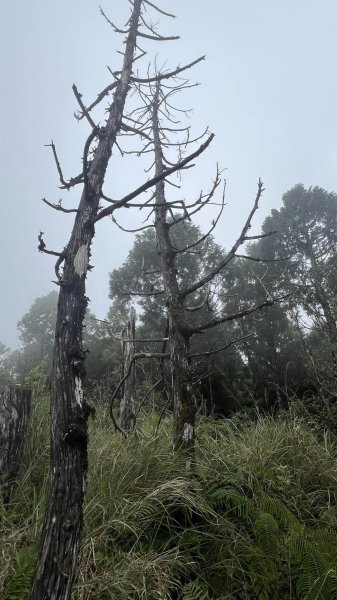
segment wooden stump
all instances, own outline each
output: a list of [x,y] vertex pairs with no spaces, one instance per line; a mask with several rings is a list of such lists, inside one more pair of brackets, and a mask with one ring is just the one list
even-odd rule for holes
[[5,502],[9,502],[11,493],[12,487],[17,477],[21,464],[27,428],[31,412],[32,389],[24,388],[20,386],[0,387],[0,481],[3,486],[3,496]]

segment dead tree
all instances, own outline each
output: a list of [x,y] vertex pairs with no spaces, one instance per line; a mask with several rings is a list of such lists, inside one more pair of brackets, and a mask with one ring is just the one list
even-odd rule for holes
[[120,418],[121,426],[124,431],[130,431],[135,423],[135,364],[134,360],[135,348],[135,325],[136,317],[134,308],[132,307],[130,311],[130,316],[126,327],[122,332],[122,343],[123,365],[124,373],[130,373],[124,383],[123,394],[120,405]]
[[[179,284],[176,263],[177,254],[190,251],[191,247],[178,249],[173,246],[169,230],[182,220],[190,219],[192,215],[210,202],[221,182],[220,175],[218,170],[209,194],[201,195],[195,204],[188,207],[183,206],[182,216],[169,221],[167,215],[171,205],[166,200],[164,179],[157,183],[155,191],[155,226],[157,238],[157,247],[160,258],[169,321],[170,355],[172,374],[172,384],[174,424],[173,439],[175,448],[191,449],[194,445],[196,404],[194,397],[190,364],[193,357],[216,353],[224,350],[241,339],[234,340],[208,352],[191,354],[189,349],[191,337],[208,329],[229,321],[243,318],[245,315],[276,302],[277,298],[266,299],[261,306],[249,307],[237,314],[227,315],[202,322],[197,325],[190,319],[190,313],[195,313],[203,308],[208,299],[209,289],[204,290],[204,299],[195,306],[195,295],[192,306],[188,305],[188,297],[211,283],[214,279],[237,255],[238,248],[250,238],[247,234],[251,226],[251,221],[257,209],[263,190],[262,182],[259,181],[257,193],[253,207],[238,239],[224,259],[202,278],[187,289],[183,290]],[[160,120],[160,111],[167,116],[173,109],[170,98],[176,92],[175,88],[163,90],[158,82],[151,107],[156,176],[165,171],[165,160],[163,152],[163,145],[170,146],[165,129]],[[218,216],[213,222],[210,229],[192,248],[196,248],[200,242],[207,238],[214,229],[222,213],[224,205],[224,192]],[[190,84],[186,81],[184,85],[180,83],[179,90]],[[184,144],[190,143],[189,138]]]
[[[113,80],[88,107],[83,104],[82,96],[74,85],[73,90],[79,105],[78,119],[86,118],[91,130],[83,148],[83,167],[81,173],[69,180],[65,180],[54,142],[50,144],[63,190],[79,185],[83,188],[78,208],[65,209],[62,205],[43,200],[55,210],[75,214],[75,219],[69,242],[61,252],[47,250],[42,231],[39,236],[39,250],[57,257],[55,268],[56,282],[60,290],[57,310],[51,391],[51,475],[48,501],[42,530],[39,556],[29,596],[30,600],[64,600],[70,598],[79,549],[87,471],[87,446],[88,440],[87,421],[90,410],[83,393],[82,383],[85,372],[85,351],[82,344],[82,327],[88,300],[86,296],[85,284],[87,273],[92,267],[89,263],[91,244],[94,236],[96,223],[122,207],[129,206],[130,201],[149,189],[161,179],[186,166],[203,148],[172,165],[165,173],[151,179],[119,200],[111,200],[104,194],[103,187],[106,172],[114,146],[121,148],[116,138],[123,133],[146,137],[146,132],[125,117],[125,104],[129,90],[139,83],[149,81],[133,76],[134,61],[145,54],[139,45],[139,39],[159,41],[176,39],[172,36],[164,37],[155,32],[142,15],[142,10],[160,10],[149,0],[133,0],[130,18],[123,31],[108,20],[114,31],[126,35],[122,67],[119,71],[111,72]],[[96,125],[91,111],[112,92],[113,98],[107,112],[107,120],[103,126]],[[184,70],[188,66],[175,69],[172,73],[166,72],[158,74],[152,81],[166,79]],[[102,201],[110,204],[100,207]]]
[[[162,360],[169,358],[171,371],[174,422],[173,429],[173,444],[176,449],[192,451],[194,446],[196,405],[194,395],[192,371],[192,358],[209,356],[222,351],[244,338],[233,339],[209,351],[193,354],[190,350],[190,342],[193,335],[199,334],[222,323],[240,319],[266,306],[269,306],[284,298],[266,295],[266,299],[258,305],[248,306],[232,314],[223,315],[196,323],[195,319],[191,318],[191,313],[195,314],[203,308],[209,299],[209,286],[231,261],[238,256],[254,260],[249,256],[238,255],[237,251],[245,242],[270,235],[274,232],[256,236],[249,236],[252,219],[258,207],[263,191],[263,183],[259,180],[257,192],[253,206],[238,238],[230,250],[216,266],[185,290],[179,279],[176,259],[180,253],[196,251],[199,244],[205,240],[214,229],[222,213],[224,205],[224,191],[220,201],[214,203],[220,206],[217,218],[213,221],[209,231],[196,242],[183,248],[176,248],[172,242],[170,231],[178,223],[190,218],[213,200],[217,190],[221,184],[221,175],[218,169],[209,193],[205,194],[201,193],[197,200],[188,204],[180,200],[166,201],[166,182],[178,187],[163,177],[171,161],[165,156],[170,148],[176,147],[181,157],[185,148],[207,134],[207,129],[204,134],[194,140],[190,138],[189,128],[177,127],[171,98],[178,91],[191,86],[187,80],[174,80],[173,84],[164,84],[157,79],[153,87],[139,86],[139,94],[143,101],[144,109],[140,113],[141,117],[148,125],[147,134],[152,137],[145,147],[147,152],[152,151],[154,156],[153,165],[157,181],[151,203],[146,204],[154,214],[154,223],[145,227],[154,227],[156,232],[157,248],[160,257],[162,289],[147,291],[124,290],[125,295],[151,296],[163,294],[165,299],[169,328],[169,351],[164,353],[139,353],[134,355],[134,360],[150,357],[155,357]],[[169,134],[185,133],[185,139],[181,142],[172,142],[169,138]],[[179,208],[181,212],[178,217],[175,213]]]
[[[161,268],[168,314],[169,327],[170,357],[172,377],[172,389],[174,424],[173,438],[175,447],[189,448],[194,437],[195,405],[191,383],[189,349],[189,344],[192,333],[191,326],[187,319],[184,304],[184,300],[180,293],[175,262],[176,253],[172,246],[167,219],[168,206],[166,202],[164,180],[156,183],[155,194],[155,225],[157,240],[157,249],[160,256]],[[160,88],[158,84],[155,94],[152,110],[153,143],[155,156],[155,174],[158,176],[164,172],[164,159],[159,120],[159,94]]]
[[21,466],[22,455],[26,438],[27,428],[31,413],[32,390],[28,388],[24,388],[20,386],[10,386],[0,389],[0,482],[3,487],[2,493],[5,503],[9,502],[12,488],[14,484]]

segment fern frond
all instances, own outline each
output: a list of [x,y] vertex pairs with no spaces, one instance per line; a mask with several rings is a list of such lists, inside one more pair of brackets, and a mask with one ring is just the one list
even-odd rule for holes
[[209,600],[209,596],[208,591],[204,583],[199,579],[195,579],[197,580],[192,581],[185,585],[182,589],[182,600]]
[[332,562],[332,564],[336,562],[337,537],[337,533],[331,529],[325,528],[318,528],[312,529],[307,532],[309,541],[316,546],[319,552]]
[[265,493],[263,490],[259,490],[257,502],[259,507],[265,512],[269,513],[279,522],[288,527],[290,531],[298,535],[302,534],[304,529],[302,524],[298,520],[294,514],[294,513],[289,510],[285,504],[278,499]]
[[302,537],[291,539],[288,546],[293,560],[298,562],[300,574],[297,579],[296,587],[300,597],[306,600],[337,600],[337,573],[325,556],[312,541]]
[[279,576],[279,570],[278,565],[273,555],[268,556],[260,546],[249,546],[246,550],[244,555],[239,558],[247,564],[248,574],[252,583],[255,596],[260,599],[267,599],[271,598],[271,592],[275,592],[275,590]]
[[259,515],[259,512],[251,499],[243,494],[239,494],[234,488],[217,488],[210,493],[210,498],[215,507],[224,509],[227,513],[231,513],[245,520],[254,519]]
[[305,600],[336,600],[337,596],[337,575],[336,571],[331,569],[322,574],[314,583],[308,592],[304,597]]
[[279,555],[279,530],[278,525],[273,516],[267,513],[261,513],[255,520],[253,524],[253,529],[257,539],[258,544],[267,556],[277,559]]
[[5,591],[4,600],[21,600],[27,597],[29,591],[31,579],[34,571],[37,558],[37,552],[35,546],[30,545],[21,548],[18,552],[16,560],[16,566],[14,574],[10,578]]

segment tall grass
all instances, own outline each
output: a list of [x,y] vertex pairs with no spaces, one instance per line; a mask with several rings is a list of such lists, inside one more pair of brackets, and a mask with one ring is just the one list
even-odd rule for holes
[[[224,421],[200,421],[197,434],[198,442],[194,465],[187,472],[185,458],[172,451],[170,419],[165,419],[156,435],[156,415],[149,413],[141,417],[136,434],[125,440],[114,432],[103,410],[99,410],[97,418],[90,425],[89,473],[85,511],[85,524],[77,579],[73,595],[74,600],[138,600],[143,599],[154,600],[254,599],[337,598],[336,558],[337,538],[337,457],[335,443],[327,436],[319,438],[313,425],[291,414],[276,419],[265,418],[255,422],[237,418]],[[6,600],[24,599],[33,567],[46,492],[48,454],[46,409],[41,404],[35,412],[22,471],[10,508],[1,507],[1,559],[0,591]]]
[[[28,588],[36,556],[36,550],[35,546],[39,535],[45,506],[47,485],[49,473],[49,426],[47,398],[43,396],[36,396],[32,418],[29,424],[21,469],[17,483],[13,490],[9,506],[5,506],[2,502],[2,496],[0,488],[0,598],[3,598],[4,591],[14,574],[18,574],[18,594],[14,593],[6,597],[15,599],[19,598],[23,600],[25,596],[22,590]],[[13,579],[11,587],[15,589],[16,583]],[[26,579],[24,587],[20,580]]]

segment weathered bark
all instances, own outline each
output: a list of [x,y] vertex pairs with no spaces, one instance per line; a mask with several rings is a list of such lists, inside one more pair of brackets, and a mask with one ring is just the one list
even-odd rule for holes
[[134,427],[135,421],[135,363],[134,359],[135,349],[135,312],[134,308],[131,308],[130,315],[126,328],[122,332],[122,345],[124,364],[124,375],[129,372],[129,377],[125,380],[124,385],[123,395],[120,406],[120,412],[121,426],[124,431],[129,431]]
[[32,390],[28,388],[24,388],[20,386],[9,386],[4,388],[0,389],[0,481],[3,487],[2,493],[5,503],[9,502],[12,489],[20,469],[26,436],[27,428],[31,413],[31,408]]
[[[165,195],[165,182],[163,180],[156,184],[155,196],[156,200],[155,217],[155,225],[157,240],[157,246],[161,264],[161,269],[164,285],[167,306],[169,326],[169,339],[171,363],[174,424],[173,431],[173,444],[175,449],[191,451],[194,447],[195,433],[195,417],[196,407],[192,389],[189,360],[189,345],[192,329],[186,319],[183,300],[181,296],[177,280],[177,271],[175,263],[175,253],[171,243],[169,232],[169,225],[167,221],[167,207]],[[163,156],[159,130],[158,107],[158,89],[153,104],[153,134],[155,153],[155,176],[162,174],[164,170]]]
[[63,274],[60,285],[54,348],[51,399],[51,477],[49,495],[43,527],[39,557],[29,596],[29,600],[65,600],[70,598],[79,548],[83,516],[83,503],[86,483],[87,465],[87,421],[89,410],[83,395],[82,382],[85,372],[84,366],[85,354],[82,347],[82,328],[88,299],[85,295],[85,284],[92,240],[94,235],[94,224],[97,214],[106,170],[117,135],[121,128],[124,106],[128,90],[136,44],[137,30],[142,0],[134,0],[125,49],[123,66],[105,127],[97,131],[98,145],[84,175],[85,184],[71,236],[65,252]]

